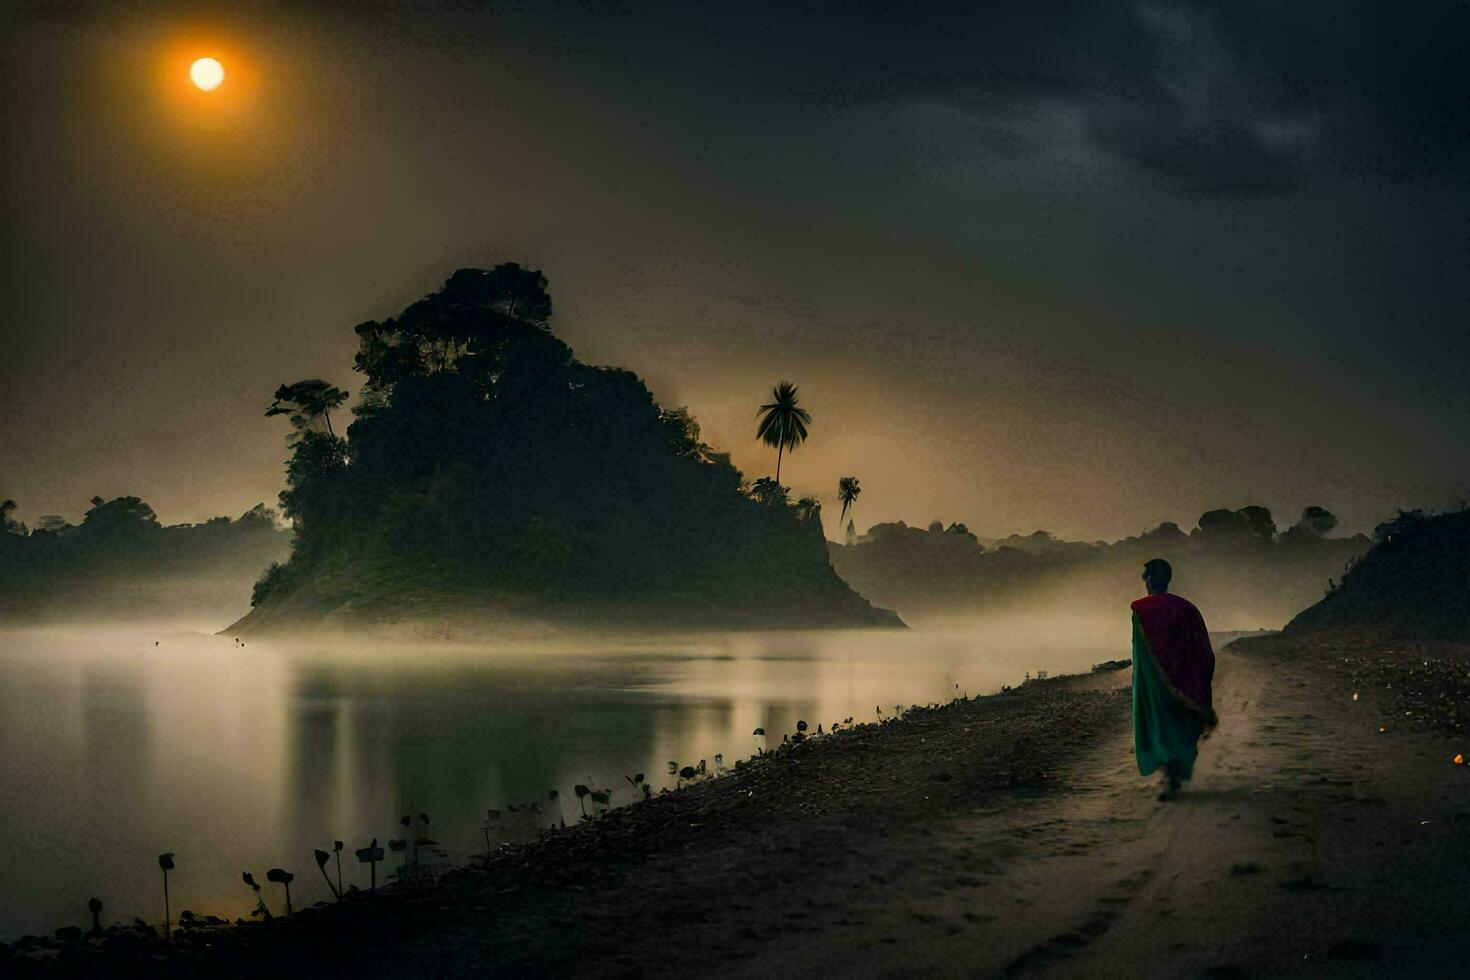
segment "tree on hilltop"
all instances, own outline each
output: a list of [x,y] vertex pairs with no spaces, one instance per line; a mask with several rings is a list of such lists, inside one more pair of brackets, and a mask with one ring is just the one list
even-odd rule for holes
[[756,438],[768,446],[778,449],[778,455],[775,480],[779,484],[782,455],[787,450],[793,451],[808,438],[807,426],[813,421],[811,415],[799,406],[798,387],[789,381],[780,381],[773,388],[771,394],[772,401],[761,406],[757,413],[759,419]]
[[849,509],[853,506],[861,491],[858,478],[854,476],[844,476],[838,480],[838,498],[842,505],[842,509],[839,519],[839,525],[847,516]]
[[273,401],[264,414],[268,417],[287,415],[297,437],[308,432],[317,419],[321,419],[325,424],[328,435],[335,436],[331,423],[330,412],[344,405],[349,393],[321,379],[308,379],[291,384],[283,384],[276,390]]

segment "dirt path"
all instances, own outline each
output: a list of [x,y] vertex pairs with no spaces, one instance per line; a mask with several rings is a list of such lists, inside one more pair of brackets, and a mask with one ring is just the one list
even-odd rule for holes
[[1102,738],[1065,768],[1065,790],[955,818],[932,832],[927,853],[916,855],[882,907],[851,929],[774,945],[738,973],[792,976],[820,967],[863,976],[963,976],[1039,973],[1086,976],[1456,975],[1470,953],[1466,900],[1470,893],[1470,772],[1450,761],[1463,746],[1441,735],[1379,733],[1380,707],[1370,696],[1354,701],[1349,684],[1327,662],[1222,651],[1218,679],[1220,727],[1205,744],[1193,784],[1178,801],[1161,805],[1133,767],[1129,732]]
[[1074,966],[1093,974],[1213,975],[1218,976],[1300,973],[1347,975],[1459,975],[1470,950],[1465,901],[1470,892],[1470,771],[1451,762],[1464,741],[1440,735],[1379,730],[1385,705],[1376,691],[1353,700],[1351,684],[1330,656],[1271,649],[1255,654],[1227,650],[1221,659],[1222,726],[1207,745],[1193,793],[1151,815],[1147,834],[1161,846],[1149,875],[1106,933],[1079,952]]

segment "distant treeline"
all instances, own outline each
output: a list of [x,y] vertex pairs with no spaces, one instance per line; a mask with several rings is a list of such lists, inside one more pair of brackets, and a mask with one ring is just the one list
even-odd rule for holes
[[1322,506],[1307,507],[1295,524],[1279,532],[1269,508],[1254,506],[1207,511],[1188,534],[1175,522],[1166,522],[1140,535],[1109,543],[1064,541],[1046,531],[983,542],[962,524],[931,523],[926,530],[899,522],[876,525],[846,545],[830,544],[833,564],[844,579],[873,600],[904,613],[981,611],[1019,602],[1057,605],[1083,611],[1110,610],[1143,592],[1139,578],[1142,562],[1155,557],[1167,558],[1175,568],[1175,589],[1200,604],[1215,629],[1278,627],[1324,594],[1371,542],[1367,536],[1331,537],[1338,520]]
[[281,386],[267,414],[288,417],[294,448],[280,505],[296,529],[291,560],[273,566],[254,588],[254,612],[240,628],[290,628],[317,623],[366,624],[374,619],[449,618],[471,609],[561,619],[590,614],[671,622],[761,626],[897,624],[843,584],[828,563],[816,501],[790,502],[773,480],[746,481],[728,458],[701,441],[699,426],[684,408],[662,408],[632,371],[583,364],[547,327],[552,307],[545,276],[511,263],[488,270],[465,269],[396,317],[357,326],[362,394],[345,433],[333,427],[332,413],[348,396],[319,378]]
[[134,495],[106,501],[97,496],[76,526],[57,515],[41,516],[33,529],[14,519],[15,502],[7,499],[0,507],[0,623],[40,619],[173,618],[204,613],[226,618],[246,608],[252,582],[264,567],[286,555],[291,534],[279,524],[274,511],[260,504],[235,519],[220,516],[199,524],[161,525],[151,507]]

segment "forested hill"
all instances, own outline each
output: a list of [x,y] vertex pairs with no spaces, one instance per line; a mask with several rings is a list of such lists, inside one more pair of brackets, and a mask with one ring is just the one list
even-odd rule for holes
[[1406,512],[1376,528],[1373,546],[1320,601],[1301,612],[1285,628],[1291,634],[1345,631],[1415,640],[1470,642],[1470,510],[1427,515],[1419,511]]
[[6,500],[0,523],[0,626],[61,622],[139,621],[205,624],[230,620],[247,608],[252,584],[265,567],[289,553],[289,532],[276,522],[274,512],[259,504],[234,520],[221,516],[199,524],[162,525],[149,505],[134,495],[106,501],[95,497],[78,526],[57,515],[44,515],[33,529],[10,517],[14,502]]
[[698,425],[684,409],[663,410],[632,371],[583,365],[548,329],[552,304],[542,275],[508,263],[491,270],[460,269],[441,288],[392,318],[358,325],[361,396],[345,434],[334,428],[332,409],[342,404],[346,393],[318,379],[280,387],[270,413],[289,416],[294,447],[280,504],[296,529],[290,561],[272,568],[255,587],[255,608],[232,632],[509,617],[566,622],[772,627],[900,625],[895,615],[874,608],[841,580],[829,564],[816,502],[792,503],[768,481],[752,489],[724,455],[701,441]]

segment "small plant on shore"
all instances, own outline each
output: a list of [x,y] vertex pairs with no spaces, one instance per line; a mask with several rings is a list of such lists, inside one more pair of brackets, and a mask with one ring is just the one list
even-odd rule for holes
[[163,886],[165,905],[165,918],[164,922],[165,932],[165,938],[169,938],[171,933],[171,919],[168,880],[168,872],[175,868],[174,855],[171,851],[158,855],[158,864],[162,871],[163,877]]
[[333,847],[337,874],[337,893],[340,899],[342,892],[341,869],[341,854],[345,846],[343,841],[335,839]]
[[384,851],[378,844],[377,838],[373,838],[367,847],[358,849],[355,853],[359,863],[368,863],[370,867],[370,887],[375,893],[376,883],[376,863],[384,859]]
[[764,755],[766,746],[766,730],[762,727],[757,727],[753,732],[758,755]]
[[590,793],[590,788],[584,784],[576,784],[574,787],[574,792],[578,799],[581,809],[581,818],[584,822],[590,819],[586,809],[586,800]]
[[249,871],[242,872],[242,881],[253,890],[257,903],[257,908],[251,912],[252,917],[259,916],[267,921],[271,920],[272,916],[261,894],[261,888]]
[[267,871],[267,880],[283,885],[285,892],[287,915],[291,915],[293,911],[289,885],[294,879],[294,875],[280,868],[272,868]]
[[323,878],[336,900],[340,901],[341,897],[340,893],[337,888],[332,882],[325,869],[327,864],[331,857],[328,852],[320,849],[315,849],[313,853],[316,863]]
[[645,800],[651,798],[652,792],[651,785],[646,781],[645,774],[641,772],[628,776],[624,776],[633,788],[635,794],[640,793]]
[[93,897],[88,900],[88,907],[92,920],[91,933],[94,935],[100,934],[101,930],[100,919],[100,914],[103,908],[103,904],[100,899]]
[[[595,789],[590,785],[592,781],[589,776],[588,784],[578,784],[573,788],[581,805],[583,822],[589,821],[605,813],[611,806],[611,789]],[[587,802],[590,798],[594,807],[590,814],[587,809]]]

